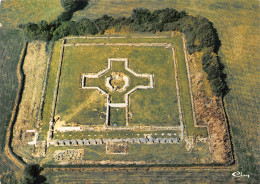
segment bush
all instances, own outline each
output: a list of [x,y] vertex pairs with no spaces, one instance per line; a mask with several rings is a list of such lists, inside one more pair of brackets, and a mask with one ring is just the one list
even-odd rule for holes
[[82,35],[91,34],[93,35],[98,33],[98,30],[95,24],[89,19],[83,19],[79,21],[76,24],[76,30],[78,35]]
[[121,31],[123,27],[128,26],[129,26],[131,21],[130,18],[122,17],[117,17],[119,18],[115,19],[113,24],[115,29],[117,32]]
[[53,38],[51,39],[56,40],[57,40],[66,36],[71,35],[77,35],[76,24],[76,23],[72,21],[67,21],[69,22],[62,22],[62,23],[53,33]]
[[95,20],[94,23],[95,23],[97,28],[99,32],[99,33],[104,34],[104,33],[108,28],[113,26],[115,25],[115,21],[113,17],[107,15],[103,15],[102,17]]
[[211,88],[213,93],[217,96],[220,96],[226,93],[228,89],[228,88],[225,81],[225,76],[223,73],[223,69],[220,62],[219,58],[215,53],[211,52],[206,52],[202,57],[202,65],[203,69],[208,75],[207,79],[210,81]]
[[221,96],[226,93],[227,89],[227,85],[226,84],[221,77],[217,77],[217,78],[210,80],[210,84],[212,92],[217,96]]
[[73,12],[71,11],[66,11],[62,12],[58,17],[57,20],[60,24],[61,23],[65,21],[70,21],[73,16]]
[[35,164],[29,164],[28,166],[27,164],[24,170],[24,178],[23,183],[26,184],[38,184],[45,183],[46,179],[45,177],[40,175],[40,171],[41,172],[43,168],[42,169],[39,165]]
[[46,21],[42,21],[37,24],[33,23],[28,23],[24,25],[20,26],[24,28],[24,32],[26,36],[29,40],[41,40],[46,41],[50,40],[52,36],[48,29],[48,23]]
[[72,12],[83,9],[88,5],[88,0],[61,0],[61,3],[62,7],[66,10],[64,11]]

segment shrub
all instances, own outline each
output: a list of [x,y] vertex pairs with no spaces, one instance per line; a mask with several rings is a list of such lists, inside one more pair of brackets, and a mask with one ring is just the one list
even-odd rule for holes
[[62,7],[66,10],[64,11],[72,12],[83,9],[88,5],[88,0],[61,0],[61,3]]
[[217,78],[210,80],[210,84],[212,92],[217,96],[221,96],[226,93],[227,89],[227,85],[226,84],[221,77],[217,77]]
[[56,40],[57,40],[66,36],[71,35],[77,35],[76,24],[75,22],[71,21],[67,22],[62,22],[62,23],[53,33],[53,38],[51,39]]
[[115,22],[114,23],[114,18],[110,16],[106,15],[103,15],[102,17],[95,20],[94,23],[95,23],[97,28],[99,32],[99,33],[104,34],[105,31],[110,27],[114,26]]
[[65,11],[63,12],[58,16],[57,21],[60,23],[66,21],[70,21],[73,16],[73,12],[71,11]]
[[95,24],[89,19],[83,19],[79,21],[76,24],[76,30],[78,35],[93,34],[91,35],[96,34],[98,33],[98,30]]
[[50,40],[52,35],[50,33],[48,29],[48,23],[46,21],[42,21],[37,24],[33,23],[28,23],[24,25],[22,25],[24,32],[26,36],[29,40],[41,40],[46,41]]

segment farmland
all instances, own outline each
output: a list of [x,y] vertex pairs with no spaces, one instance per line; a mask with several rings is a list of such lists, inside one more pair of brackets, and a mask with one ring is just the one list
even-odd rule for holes
[[25,0],[7,0],[7,1],[1,4],[0,9],[1,14],[0,21],[5,28],[16,28],[19,24],[23,24],[29,22],[37,22],[43,19],[49,21],[50,21],[54,19],[62,12],[62,8],[60,2],[60,0],[50,0],[52,1],[38,0],[31,1]]
[[14,106],[18,86],[17,73],[17,66],[21,52],[23,48],[24,42],[22,34],[19,30],[12,30],[0,29],[0,33],[1,37],[0,42],[0,85],[1,83],[0,92],[0,156],[1,154],[0,161],[0,174],[6,181],[15,182],[15,180],[7,173],[12,173],[13,174],[18,171],[19,172],[18,168],[12,164],[12,163],[4,154],[5,138],[7,129],[11,118],[13,106]]
[[[109,15],[118,16],[123,15],[128,16],[134,7],[145,7],[152,10],[160,8],[171,7],[180,11],[183,10],[193,15],[201,15],[211,20],[218,31],[222,45],[219,53],[224,64],[229,86],[231,90],[224,99],[227,114],[229,119],[236,161],[237,165],[233,168],[224,170],[182,171],[144,171],[136,172],[108,171],[104,170],[101,175],[99,172],[81,172],[74,171],[70,176],[67,171],[61,171],[53,172],[47,169],[45,173],[49,181],[55,181],[55,183],[81,183],[89,180],[95,183],[104,183],[108,180],[118,182],[118,179],[126,183],[136,183],[137,181],[145,183],[158,182],[164,183],[179,182],[185,181],[195,183],[206,183],[241,182],[248,183],[247,178],[232,178],[231,173],[237,170],[250,175],[251,183],[257,183],[257,168],[259,147],[258,142],[259,137],[257,132],[260,128],[255,128],[260,116],[257,112],[259,104],[259,66],[258,62],[259,54],[259,41],[258,18],[257,14],[259,10],[258,1],[228,1],[222,0],[218,1],[212,0],[205,1],[191,0],[176,1],[164,0],[163,1],[153,0],[148,2],[136,0],[115,0],[113,1],[102,0],[98,1],[90,1],[90,5],[84,10],[76,12],[73,19],[77,20],[87,15],[91,19],[99,17],[105,13]],[[50,20],[56,17],[61,10],[58,0],[53,0],[48,6],[41,4],[37,4],[37,2],[43,3],[48,1],[38,1],[29,5],[30,1],[11,1],[2,2],[1,7],[1,22],[8,27],[15,27],[21,23],[25,23],[29,21],[39,21],[43,19]],[[11,97],[9,103],[15,98],[16,86],[9,86]],[[14,6],[9,7],[8,2],[12,2]],[[12,72],[15,72],[17,66],[13,66]],[[50,116],[45,116],[48,122]],[[1,31],[1,40],[4,33]],[[57,7],[51,5],[56,3]],[[38,16],[31,16],[36,13]],[[13,85],[17,82],[13,80]],[[34,10],[38,8],[39,12]],[[74,177],[70,177],[73,173]],[[10,85],[12,83],[6,82]],[[174,172],[175,177],[172,176]]]
[[[2,127],[0,130],[0,138],[1,142],[0,150],[2,151],[4,146],[5,138],[5,132],[8,126],[11,116],[11,112],[14,105],[14,101],[16,96],[17,91],[18,83],[16,75],[16,70],[19,59],[23,46],[23,38],[20,31],[16,30],[0,30],[1,38],[0,44],[1,48],[0,67],[1,65],[0,72],[0,80],[1,84],[0,93],[0,103],[1,107],[0,114],[0,123]],[[16,45],[16,47],[12,47],[12,45]]]

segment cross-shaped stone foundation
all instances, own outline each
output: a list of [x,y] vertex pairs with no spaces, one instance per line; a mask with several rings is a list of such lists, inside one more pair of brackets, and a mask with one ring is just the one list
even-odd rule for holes
[[110,127],[110,115],[109,117],[110,108],[125,108],[126,127],[129,125],[128,117],[129,103],[129,95],[138,89],[149,89],[153,88],[153,75],[149,74],[138,74],[129,68],[128,62],[128,58],[112,58],[108,60],[108,67],[104,70],[97,73],[92,73],[82,74],[82,89],[95,89],[100,91],[107,96],[107,100],[106,105],[107,106],[106,113],[106,120],[105,125]]

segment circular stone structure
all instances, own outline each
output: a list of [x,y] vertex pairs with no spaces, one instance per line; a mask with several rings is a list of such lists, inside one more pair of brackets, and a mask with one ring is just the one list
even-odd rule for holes
[[126,89],[129,85],[129,77],[124,74],[125,73],[117,72],[112,72],[111,76],[106,79],[106,85],[110,91],[114,91],[121,92],[125,91]]

